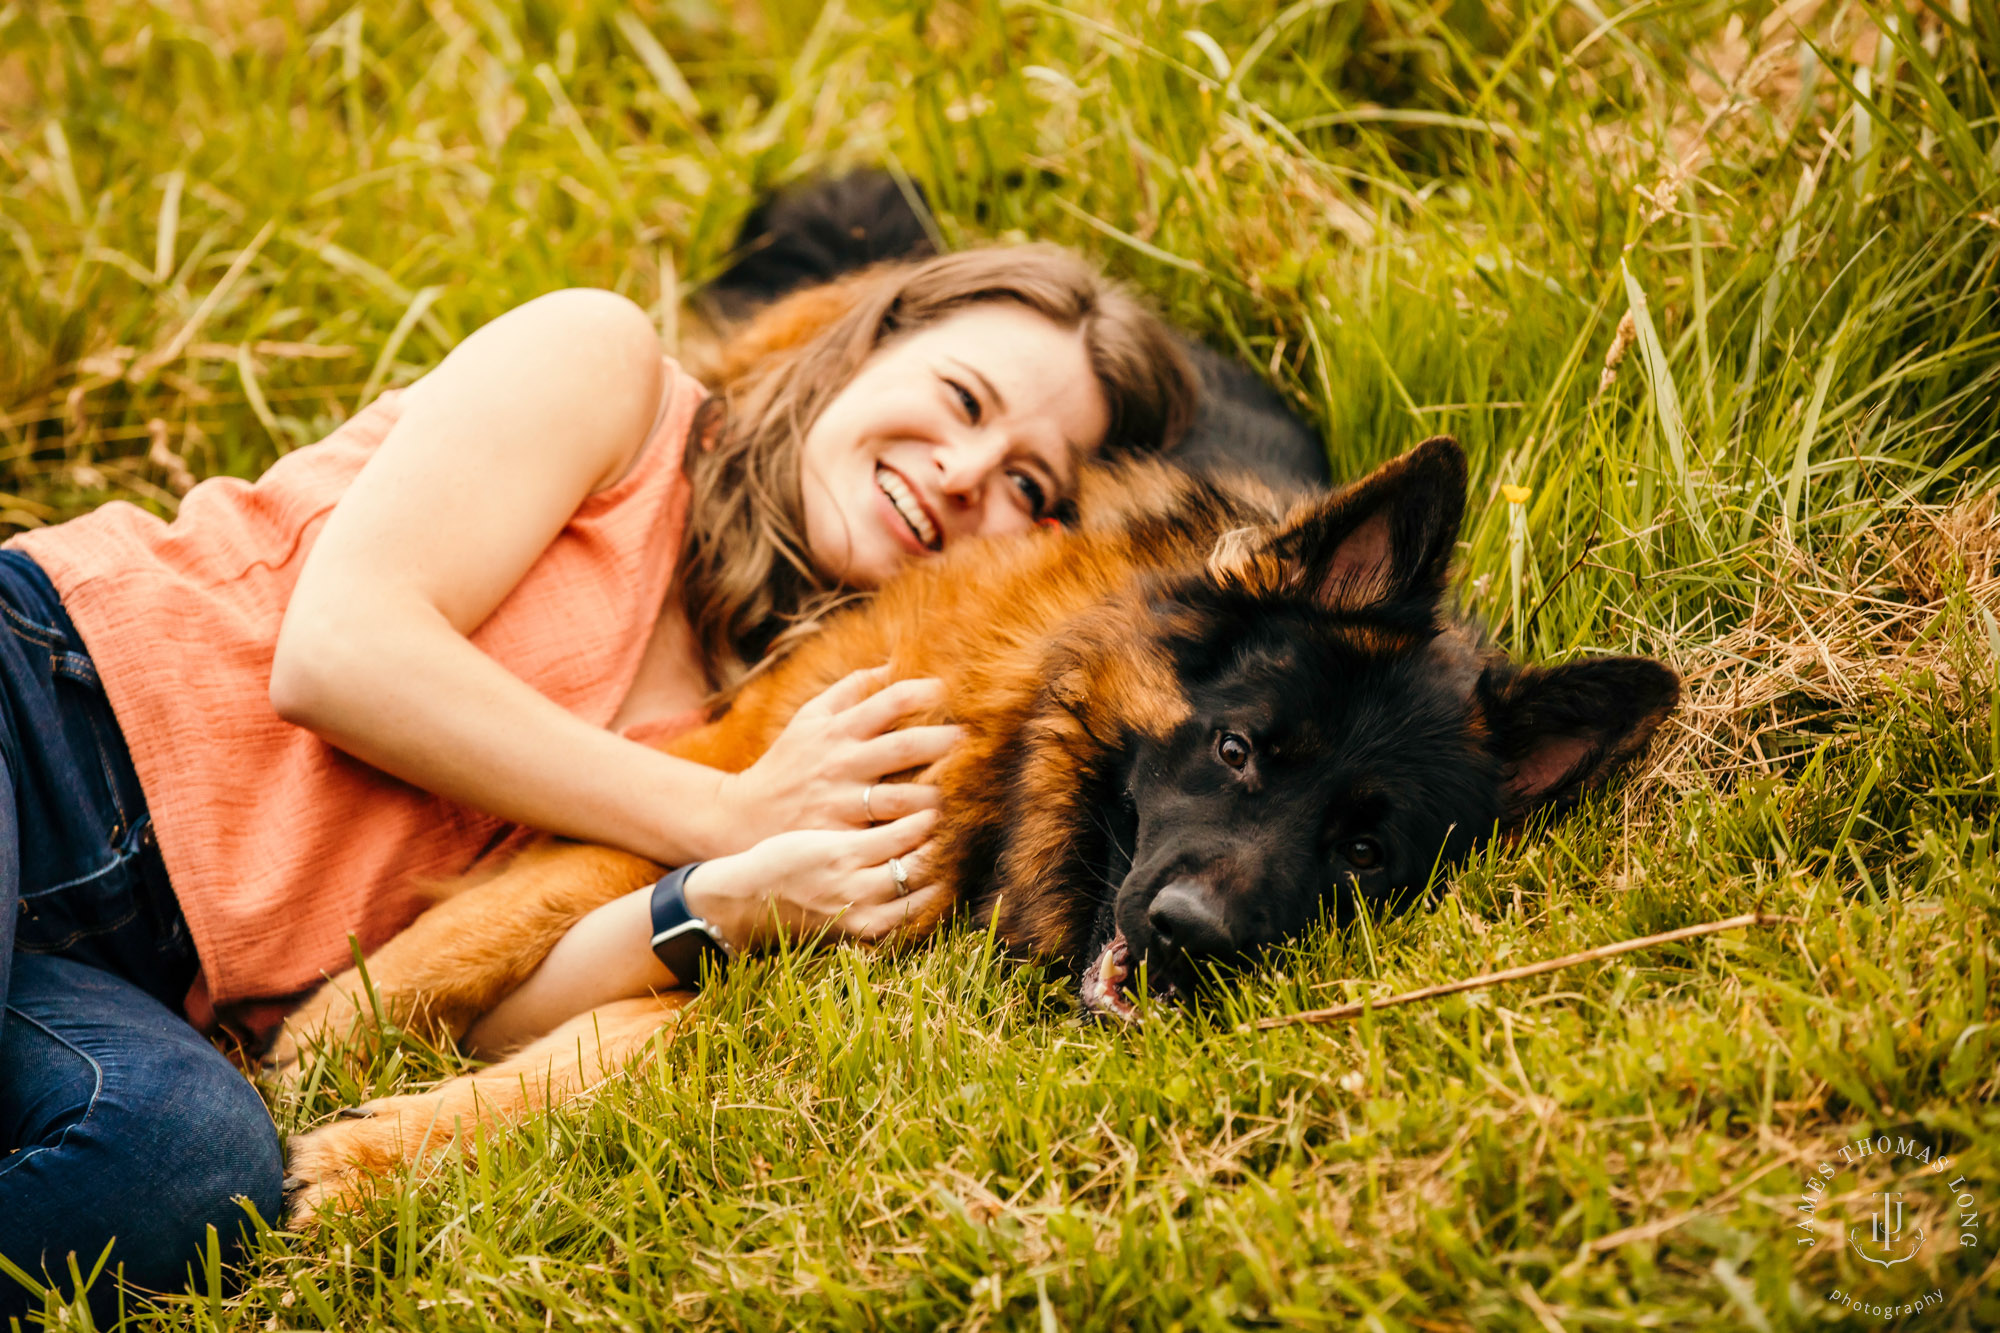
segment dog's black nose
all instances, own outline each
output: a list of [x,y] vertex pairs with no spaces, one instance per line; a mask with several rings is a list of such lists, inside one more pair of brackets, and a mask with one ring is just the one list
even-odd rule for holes
[[1210,886],[1195,880],[1174,880],[1160,890],[1148,908],[1148,922],[1162,945],[1191,956],[1224,956],[1234,951],[1235,943],[1219,896]]

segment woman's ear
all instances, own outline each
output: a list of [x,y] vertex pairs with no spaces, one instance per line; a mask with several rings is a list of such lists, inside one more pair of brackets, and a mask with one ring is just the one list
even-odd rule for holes
[[702,379],[713,389],[724,390],[755,370],[768,365],[771,357],[803,346],[852,310],[876,276],[873,271],[864,271],[828,283],[803,289],[759,311],[752,319],[729,334],[702,370]]

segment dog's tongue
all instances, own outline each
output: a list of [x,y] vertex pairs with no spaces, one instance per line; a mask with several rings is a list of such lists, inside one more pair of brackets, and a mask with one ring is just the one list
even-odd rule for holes
[[1090,1010],[1128,1020],[1135,1013],[1135,1006],[1125,995],[1123,987],[1130,974],[1129,950],[1122,930],[1116,932],[1084,974],[1080,990],[1083,1003]]

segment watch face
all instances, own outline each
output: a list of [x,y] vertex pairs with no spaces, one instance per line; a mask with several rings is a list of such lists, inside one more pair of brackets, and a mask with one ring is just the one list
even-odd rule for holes
[[698,920],[690,920],[659,935],[653,940],[653,951],[662,964],[673,974],[677,982],[685,986],[695,986],[701,982],[704,960],[709,969],[718,970],[727,962],[727,955],[721,944],[709,933],[704,923]]
[[672,973],[678,985],[693,987],[700,981],[704,955],[712,969],[727,964],[729,949],[712,931],[706,922],[691,913],[686,902],[684,888],[689,875],[699,867],[698,861],[672,871],[655,884],[649,904],[653,933],[651,944],[656,957]]

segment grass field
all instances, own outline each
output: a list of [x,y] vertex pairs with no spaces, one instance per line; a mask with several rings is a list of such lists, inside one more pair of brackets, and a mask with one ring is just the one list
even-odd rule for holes
[[[1993,1225],[2000,1220],[2000,848],[2000,516],[2000,21],[1989,2],[1398,0],[745,4],[479,0],[293,6],[280,0],[0,3],[0,526],[50,523],[116,496],[168,513],[194,476],[255,471],[426,368],[483,320],[557,285],[611,286],[655,311],[666,343],[757,190],[848,161],[885,161],[928,189],[948,241],[1025,233],[1084,246],[1215,343],[1250,358],[1322,426],[1342,476],[1440,431],[1466,443],[1476,482],[1463,555],[1466,603],[1512,651],[1541,661],[1605,650],[1664,655],[1687,675],[1687,705],[1631,780],[1544,835],[1464,869],[1433,909],[1318,938],[1252,974],[1224,1009],[1114,1029],[1080,1023],[1052,978],[1005,963],[976,928],[901,960],[842,951],[737,969],[659,1059],[594,1100],[419,1177],[312,1233],[266,1235],[237,1295],[210,1278],[131,1328],[1234,1327],[1249,1324],[1414,1329],[2000,1328]],[[1392,992],[1755,909],[1797,918],[1328,1027],[1249,1030],[1246,1019]],[[1904,1182],[1930,1242],[1907,1265],[1874,1268],[1841,1243],[1906,1158],[1842,1161],[1839,1147],[1884,1134],[1952,1157]],[[390,1033],[273,1105],[286,1130],[459,1066]],[[1938,1307],[1885,1321],[1828,1300],[1836,1288],[1876,1305],[1942,1292]]]

